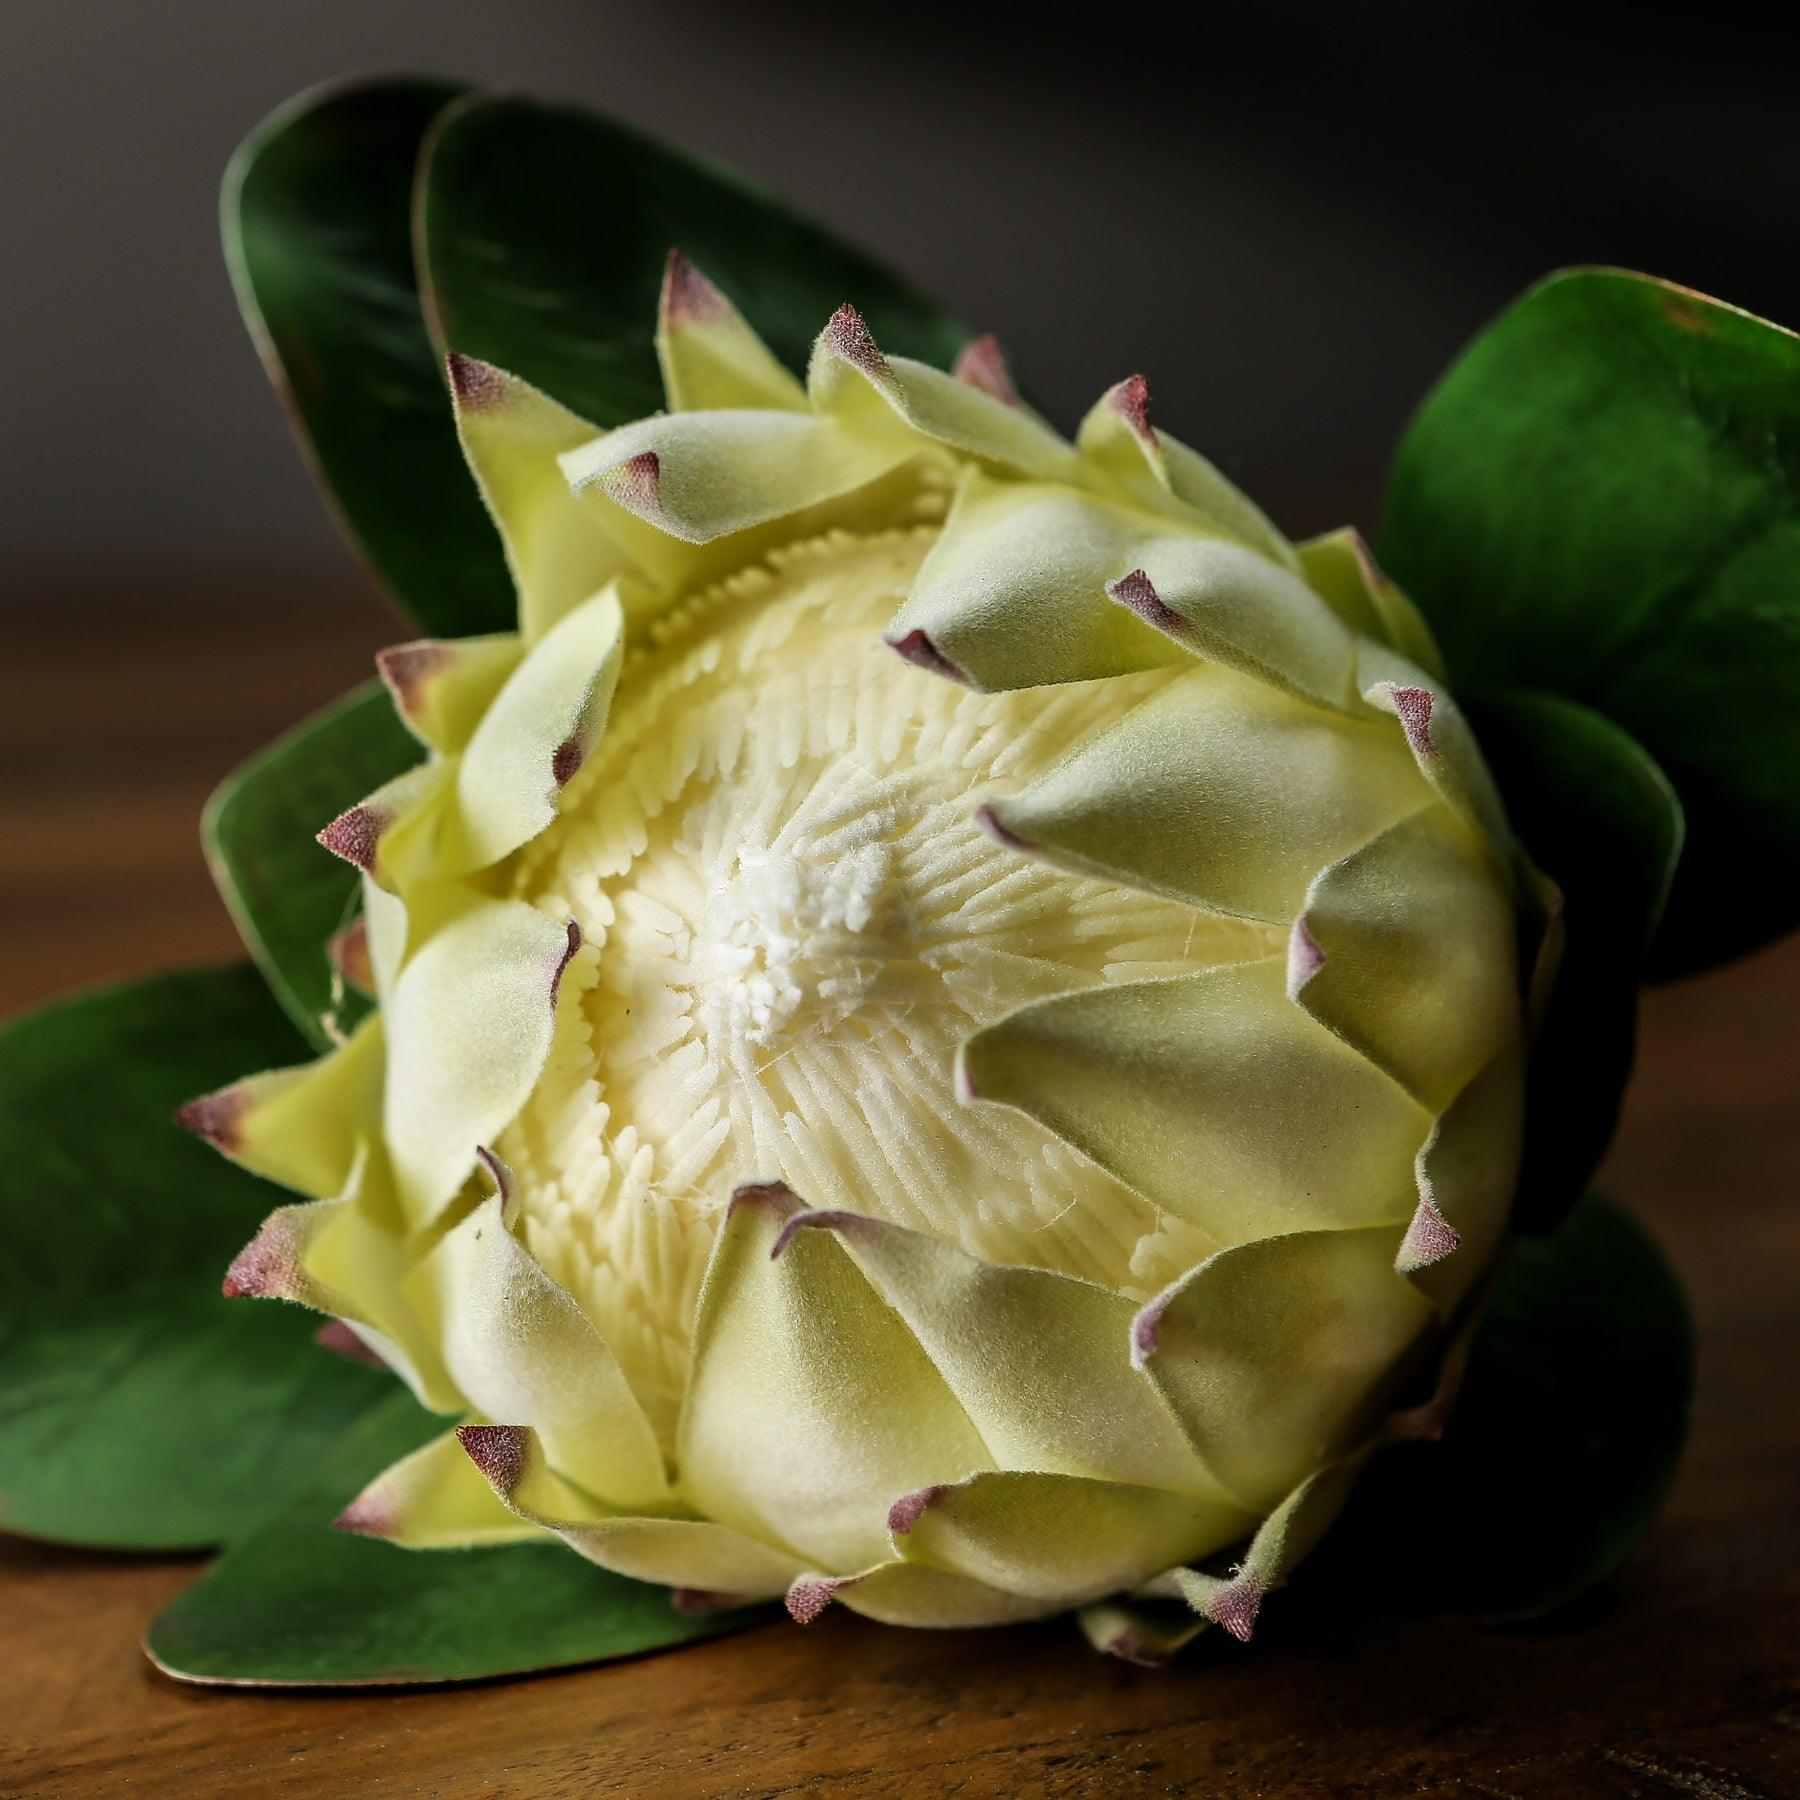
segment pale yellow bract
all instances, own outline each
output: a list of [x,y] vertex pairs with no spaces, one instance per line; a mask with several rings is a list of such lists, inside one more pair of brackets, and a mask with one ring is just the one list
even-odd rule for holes
[[458,1427],[377,1479],[342,1522],[412,1547],[510,1542],[552,1533],[604,1566],[708,1598],[780,1595],[803,1621],[830,1600],[918,1626],[1001,1622],[1076,1608],[1102,1648],[1153,1660],[1212,1620],[1246,1637],[1260,1601],[1327,1527],[1372,1447],[1439,1424],[1459,1337],[1503,1231],[1517,1169],[1524,1050],[1510,836],[1422,623],[1349,532],[1295,548],[1202,458],[1151,426],[1141,379],[1114,388],[1068,444],[1019,402],[991,341],[973,344],[952,376],[881,353],[848,307],[827,325],[802,388],[692,266],[672,256],[658,335],[671,411],[603,434],[500,370],[452,358],[460,432],[518,583],[518,634],[394,649],[381,668],[429,758],[321,834],[363,870],[367,960],[379,1008],[320,1063],[251,1078],[190,1108],[189,1119],[246,1166],[312,1197],[274,1214],[226,1283],[332,1312]]

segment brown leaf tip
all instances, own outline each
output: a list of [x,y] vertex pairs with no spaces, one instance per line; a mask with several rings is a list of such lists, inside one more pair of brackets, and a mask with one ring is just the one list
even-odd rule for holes
[[948,1484],[935,1484],[902,1496],[893,1502],[888,1513],[887,1522],[889,1533],[896,1535],[906,1535],[912,1531],[929,1508],[949,1490]]
[[380,838],[391,822],[390,816],[384,810],[362,803],[340,815],[317,834],[317,840],[324,848],[365,873],[373,873],[377,863]]
[[1020,406],[1020,397],[998,337],[990,333],[979,336],[965,346],[956,359],[951,372],[956,379],[985,393],[1004,404],[1015,407]]
[[883,640],[904,660],[929,673],[947,678],[965,686],[973,686],[965,671],[938,648],[926,631],[916,628],[897,637],[888,637]]
[[724,294],[677,248],[671,247],[666,260],[660,302],[661,315],[666,324],[673,326],[711,323],[729,315],[732,309]]
[[854,306],[846,304],[833,314],[822,335],[826,347],[833,353],[872,378],[885,379],[890,373],[887,363],[861,315]]
[[242,1122],[250,1104],[250,1096],[243,1084],[235,1084],[224,1089],[189,1100],[177,1108],[173,1116],[174,1122],[183,1129],[202,1139],[227,1155],[236,1154],[243,1146]]
[[454,399],[460,410],[473,413],[494,409],[506,400],[510,383],[509,377],[495,366],[453,350],[446,358],[447,375]]
[[1142,568],[1133,570],[1107,585],[1105,590],[1110,598],[1129,609],[1162,634],[1178,637],[1188,635],[1190,622],[1181,614],[1164,603],[1146,572]]
[[1398,1274],[1411,1274],[1442,1260],[1458,1248],[1462,1240],[1459,1234],[1444,1217],[1429,1193],[1421,1192],[1419,1202],[1396,1255],[1395,1267]]
[[1203,1607],[1205,1614],[1242,1644],[1251,1640],[1263,1596],[1261,1585],[1249,1573],[1242,1573],[1221,1587]]
[[496,1490],[503,1495],[510,1493],[522,1477],[527,1461],[530,1438],[526,1427],[470,1424],[456,1427],[456,1435],[465,1453]]

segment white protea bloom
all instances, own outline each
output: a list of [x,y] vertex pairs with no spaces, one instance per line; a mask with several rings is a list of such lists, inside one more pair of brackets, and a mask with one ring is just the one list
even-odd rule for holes
[[[1019,402],[993,342],[971,344],[952,376],[881,352],[848,307],[822,332],[803,388],[691,265],[671,257],[658,336],[670,411],[603,434],[504,372],[452,358],[459,429],[519,588],[518,634],[392,649],[380,668],[429,757],[321,834],[364,872],[366,954],[380,1006],[344,1045],[311,1066],[256,1076],[187,1108],[188,1122],[245,1165],[312,1198],[276,1212],[229,1272],[227,1291],[280,1296],[334,1313],[457,1427],[377,1480],[342,1522],[412,1547],[498,1543],[552,1533],[605,1567],[702,1596],[782,1596],[803,1621],[832,1598],[881,1620],[943,1627],[1078,1609],[1103,1647],[1150,1658],[1212,1619],[1247,1637],[1260,1599],[1319,1536],[1382,1435],[1433,1427],[1429,1394],[1503,1232],[1517,1168],[1523,1051],[1511,846],[1493,789],[1416,615],[1348,532],[1295,548],[1203,458],[1151,426],[1141,378],[1109,391],[1068,444]],[[1191,1625],[1157,1624],[1132,1598],[1186,1598]]]

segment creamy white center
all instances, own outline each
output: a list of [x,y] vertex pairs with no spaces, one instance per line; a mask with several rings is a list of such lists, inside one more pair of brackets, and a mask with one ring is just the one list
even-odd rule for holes
[[549,1069],[500,1149],[518,1173],[527,1245],[587,1307],[665,1433],[680,1398],[697,1287],[724,1207],[738,1182],[780,1176],[810,1205],[853,1209],[936,1234],[989,1261],[1036,1264],[1144,1295],[1213,1247],[1016,1111],[957,1099],[952,1072],[959,1041],[1027,1000],[1099,983],[1152,977],[1268,952],[1267,933],[1104,882],[1071,876],[991,842],[972,817],[982,798],[1014,789],[1167,677],[1158,674],[987,697],[903,663],[880,639],[931,540],[926,531],[809,543],[677,611],[626,665],[607,732],[552,827],[518,859],[515,892],[580,924],[584,935]]

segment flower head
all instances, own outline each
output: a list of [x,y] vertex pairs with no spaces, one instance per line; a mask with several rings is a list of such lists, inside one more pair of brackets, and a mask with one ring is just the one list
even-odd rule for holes
[[952,375],[882,352],[849,307],[825,324],[802,387],[712,285],[672,256],[657,334],[671,411],[603,434],[499,369],[451,358],[459,430],[518,585],[518,633],[388,650],[380,669],[427,758],[320,833],[363,872],[365,957],[381,1004],[341,1049],[197,1102],[191,1120],[233,1157],[310,1197],[273,1215],[226,1283],[330,1311],[460,1426],[379,1478],[342,1523],[418,1547],[558,1534],[585,1557],[696,1596],[782,1595],[803,1621],[833,1600],[898,1623],[979,1624],[1081,1607],[1096,1643],[1139,1658],[1161,1646],[1128,1597],[1178,1598],[1237,1636],[1334,1514],[1388,1420],[1442,1357],[1502,1233],[1517,1165],[1523,1044],[1509,838],[1496,796],[1417,616],[1348,532],[1295,548],[1207,462],[1153,425],[1144,380],[1121,381],[1067,442],[1021,403],[994,341],[972,343]]

